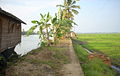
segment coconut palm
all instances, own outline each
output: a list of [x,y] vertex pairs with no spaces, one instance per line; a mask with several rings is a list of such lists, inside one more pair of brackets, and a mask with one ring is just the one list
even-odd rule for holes
[[76,16],[79,12],[75,9],[80,9],[80,6],[76,5],[75,5],[77,1],[80,1],[78,0],[64,0],[64,4],[62,5],[56,5],[63,8],[63,17],[61,18],[65,18],[73,20],[74,18],[73,19],[75,13]]

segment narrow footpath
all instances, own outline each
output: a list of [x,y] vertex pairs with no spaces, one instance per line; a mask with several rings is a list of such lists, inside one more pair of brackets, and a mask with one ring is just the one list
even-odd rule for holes
[[72,41],[70,39],[69,51],[70,63],[69,64],[65,64],[63,68],[64,70],[63,69],[64,73],[63,76],[84,76],[84,74],[81,67],[78,59],[73,48]]

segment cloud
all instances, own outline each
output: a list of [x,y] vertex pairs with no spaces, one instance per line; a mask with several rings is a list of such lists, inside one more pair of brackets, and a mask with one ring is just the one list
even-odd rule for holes
[[41,0],[43,1],[39,0],[23,0],[25,1],[21,0],[18,1],[14,0],[5,0],[4,2],[3,0],[2,8],[9,12],[13,13],[15,15],[22,17],[28,16],[39,10],[44,10],[46,8],[55,8],[57,3],[58,4],[62,1],[60,0],[52,0],[54,1],[44,0],[45,1]]
[[27,29],[31,27],[32,23],[31,25],[31,20],[39,18],[38,15],[39,17],[39,13],[42,13],[50,11],[51,12],[57,12],[53,9],[56,9],[56,4],[61,4],[62,2],[62,0],[2,0],[1,4],[2,6],[1,5],[2,9],[3,9],[13,14],[18,17],[24,21],[29,25],[27,26],[23,26],[23,28]]

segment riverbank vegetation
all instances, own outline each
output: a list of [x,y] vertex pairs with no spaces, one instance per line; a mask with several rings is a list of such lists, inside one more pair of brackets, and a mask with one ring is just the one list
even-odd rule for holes
[[89,55],[87,51],[82,48],[82,46],[74,42],[73,43],[74,49],[76,53],[76,55],[77,55],[82,67],[83,71],[85,75],[86,76],[115,76],[116,75],[115,71],[111,69],[108,65],[104,64],[103,61],[97,58],[92,59],[94,60],[90,60],[88,59],[88,55]]
[[80,9],[80,6],[78,6],[77,7],[76,2],[80,0],[64,0],[64,3],[60,5],[57,5],[57,6],[59,9],[57,14],[56,12],[54,16],[51,16],[49,12],[46,14],[40,14],[41,18],[40,16],[40,20],[34,20],[31,22],[35,25],[31,27],[28,31],[27,35],[30,35],[33,31],[34,33],[34,30],[38,28],[39,29],[38,32],[39,36],[41,40],[40,41],[40,45],[43,46],[50,46],[52,44],[56,44],[61,38],[65,38],[70,32],[73,26],[73,25],[77,25],[74,21],[74,15],[77,15],[79,12],[75,9]]

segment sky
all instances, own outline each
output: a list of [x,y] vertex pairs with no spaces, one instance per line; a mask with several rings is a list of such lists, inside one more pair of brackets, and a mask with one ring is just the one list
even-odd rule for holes
[[[73,29],[71,29],[77,33],[89,33],[106,32],[106,33],[113,32],[120,32],[120,0],[81,0],[76,4],[79,5],[80,5],[81,9],[78,9],[79,13],[76,17],[75,15],[75,21],[78,25],[73,27]],[[63,2],[63,0],[0,0],[0,6],[2,9],[7,11],[13,14],[21,19],[28,24],[26,25],[22,25],[22,29],[28,30],[33,24],[30,22],[33,20],[39,20],[40,18],[40,13],[44,13],[42,14],[49,12],[54,16],[54,13],[57,13],[58,9],[56,6],[58,4],[62,4]]]

